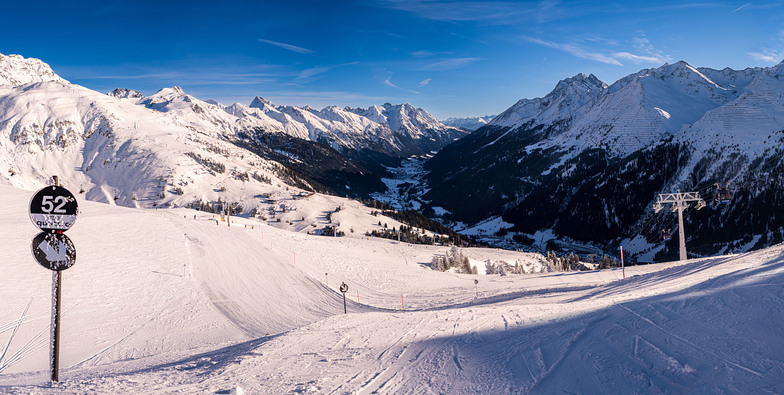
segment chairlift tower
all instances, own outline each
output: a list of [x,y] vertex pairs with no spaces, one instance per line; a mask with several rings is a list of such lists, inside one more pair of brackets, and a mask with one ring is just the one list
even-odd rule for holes
[[668,194],[659,194],[656,203],[652,206],[657,213],[663,209],[665,204],[672,204],[670,210],[678,213],[679,237],[679,260],[687,260],[685,241],[685,235],[683,219],[683,210],[690,207],[692,202],[696,202],[696,209],[699,210],[706,206],[706,202],[700,197],[699,192],[679,192]]

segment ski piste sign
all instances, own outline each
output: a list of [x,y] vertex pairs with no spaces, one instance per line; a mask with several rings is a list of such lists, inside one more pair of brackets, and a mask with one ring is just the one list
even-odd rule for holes
[[61,271],[69,268],[74,265],[76,258],[76,251],[73,242],[64,234],[41,232],[33,239],[32,246],[32,252],[36,260],[41,266],[54,271]]
[[37,192],[31,199],[29,210],[30,217],[35,226],[45,232],[54,233],[61,233],[71,228],[74,224],[77,218],[78,210],[78,204],[73,194],[62,186],[47,186]]

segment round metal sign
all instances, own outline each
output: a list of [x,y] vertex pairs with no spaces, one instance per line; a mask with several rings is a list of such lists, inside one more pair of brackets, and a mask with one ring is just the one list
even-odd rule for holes
[[59,271],[67,269],[74,265],[76,257],[76,252],[75,247],[71,240],[64,234],[57,234],[40,232],[33,240],[31,248],[34,257],[39,264],[48,269],[55,271]]
[[31,198],[29,210],[29,214],[32,221],[38,228],[45,232],[53,233],[66,231],[74,225],[78,212],[78,204],[73,194],[66,189],[60,186],[49,186],[40,190]]
[[339,292],[346,293],[348,290],[348,285],[343,282],[340,286],[339,290],[341,291]]

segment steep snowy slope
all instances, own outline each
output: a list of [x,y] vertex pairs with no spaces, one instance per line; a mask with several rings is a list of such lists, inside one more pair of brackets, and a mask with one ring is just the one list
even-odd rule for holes
[[562,141],[575,140],[581,137],[587,141],[580,145],[584,148],[600,147],[605,148],[611,155],[625,155],[647,146],[667,136],[676,134],[684,127],[692,124],[701,118],[706,112],[726,104],[737,95],[738,91],[720,86],[683,61],[656,69],[649,69],[627,77],[609,87],[599,101],[574,123],[569,133],[563,136]]
[[774,216],[759,213],[784,202],[784,187],[778,174],[782,161],[781,143],[784,126],[784,86],[781,81],[783,63],[773,67],[742,70],[695,68],[682,61],[632,74],[608,86],[582,74],[560,82],[545,98],[521,100],[484,127],[445,148],[425,165],[430,190],[423,198],[430,206],[443,208],[450,214],[444,219],[474,224],[499,215],[514,227],[505,236],[529,243],[538,231],[615,250],[622,240],[645,239],[634,252],[665,250],[657,241],[662,229],[673,228],[672,219],[665,213],[655,215],[650,208],[658,192],[699,191],[710,201],[713,185],[731,182],[739,198],[733,204],[695,214],[688,236],[701,254],[760,247],[781,241],[784,236],[784,222]]
[[515,127],[531,122],[552,124],[560,120],[567,120],[571,118],[577,118],[580,114],[580,109],[585,105],[593,100],[608,87],[592,74],[587,76],[581,73],[573,77],[560,81],[553,90],[543,98],[527,99],[522,99],[492,120],[488,125]]
[[158,112],[66,82],[53,81],[28,84],[16,87],[0,86],[0,164],[4,178],[17,187],[35,188],[47,182],[52,175],[57,175],[76,192],[88,199],[127,206],[152,207],[171,204],[183,205],[197,201],[216,202],[220,198],[224,202],[236,202],[250,211],[260,200],[254,196],[279,190],[284,169],[276,163],[264,159],[204,131],[188,127]]

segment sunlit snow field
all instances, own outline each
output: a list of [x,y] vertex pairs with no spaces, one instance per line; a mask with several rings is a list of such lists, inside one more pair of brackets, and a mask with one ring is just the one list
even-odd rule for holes
[[[78,223],[68,233],[77,248],[77,264],[63,273],[63,290],[60,383],[50,384],[48,371],[51,273],[34,262],[29,245],[37,230],[26,215],[31,192],[0,186],[3,247],[0,251],[0,393],[211,393],[349,393],[780,393],[784,392],[784,289],[784,245],[751,253],[627,268],[602,271],[516,275],[469,275],[432,271],[427,265],[435,254],[444,254],[448,247],[413,245],[355,235],[339,238],[315,236],[273,228],[256,220],[236,218],[230,227],[206,213],[183,209],[140,210],[84,201]],[[532,254],[487,249],[465,249],[471,260],[539,260]],[[342,227],[362,227],[367,216],[352,208],[341,210]],[[338,285],[348,283],[346,315]]]

